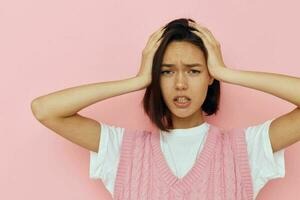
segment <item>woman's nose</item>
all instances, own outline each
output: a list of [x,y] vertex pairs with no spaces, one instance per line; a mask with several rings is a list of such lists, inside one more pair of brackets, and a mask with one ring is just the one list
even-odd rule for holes
[[187,79],[185,74],[184,73],[183,71],[182,73],[178,73],[177,77],[176,75],[175,83],[176,89],[183,89],[187,88]]

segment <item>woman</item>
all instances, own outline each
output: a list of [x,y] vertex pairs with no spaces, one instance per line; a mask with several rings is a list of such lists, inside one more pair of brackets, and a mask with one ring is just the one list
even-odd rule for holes
[[[220,44],[208,29],[189,19],[176,19],[152,34],[142,54],[141,68],[135,77],[124,80],[91,84],[70,88],[37,98],[32,103],[32,110],[37,119],[47,127],[69,140],[91,151],[91,178],[101,178],[115,199],[184,199],[254,199],[268,180],[284,176],[284,148],[300,140],[300,94],[295,92],[292,88],[300,88],[300,78],[276,74],[235,70],[226,67],[222,58]],[[257,126],[249,127],[245,130],[233,129],[229,131],[221,129],[205,122],[202,111],[210,115],[218,111],[220,88],[220,81],[239,85],[269,93],[295,104],[297,108],[290,112],[275,119],[269,120]],[[146,131],[125,130],[119,127],[110,126],[79,115],[78,111],[92,104],[104,99],[139,90],[147,88],[143,101],[144,110],[151,120],[159,130],[159,134]],[[275,163],[279,163],[276,168]]]

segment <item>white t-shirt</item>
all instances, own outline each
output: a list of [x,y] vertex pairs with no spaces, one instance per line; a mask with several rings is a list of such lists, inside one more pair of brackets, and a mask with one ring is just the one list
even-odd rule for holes
[[[269,137],[269,127],[274,118],[263,123],[245,128],[247,148],[251,170],[251,174],[254,191],[254,199],[267,182],[273,179],[283,177],[285,176],[285,170],[284,149],[273,153]],[[160,131],[161,138],[160,143],[165,158],[170,168],[177,177],[183,177],[193,166],[197,156],[198,148],[200,153],[201,151],[207,135],[210,124],[206,122],[193,128],[181,129],[173,129],[170,134]],[[114,185],[119,161],[122,138],[124,132],[124,128],[114,126],[103,123],[101,123],[101,137],[100,142],[101,144],[98,153],[90,151],[90,169],[89,174],[91,179],[101,179],[107,190],[110,192],[113,198]]]

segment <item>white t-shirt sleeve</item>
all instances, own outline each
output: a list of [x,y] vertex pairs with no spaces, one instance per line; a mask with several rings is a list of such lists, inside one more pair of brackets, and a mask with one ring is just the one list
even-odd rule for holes
[[254,190],[254,198],[269,180],[273,180],[271,179],[281,178],[285,176],[285,166],[284,153],[284,149],[273,153],[269,135],[269,128],[271,123],[274,119],[274,118],[264,122],[260,124],[248,127],[245,130],[247,146],[248,153],[250,165],[253,184]]
[[106,124],[101,122],[101,136],[100,141],[99,148],[97,153],[90,150],[90,166],[89,175],[91,179],[101,179],[103,183],[107,186],[112,185],[115,178],[117,168],[119,160],[120,154],[121,142],[124,130],[124,128],[118,127],[111,125]]

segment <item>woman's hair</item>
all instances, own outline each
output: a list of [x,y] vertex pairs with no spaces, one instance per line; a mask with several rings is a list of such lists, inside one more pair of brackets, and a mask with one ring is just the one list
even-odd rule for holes
[[[189,42],[197,46],[201,49],[204,54],[207,64],[207,51],[201,38],[195,34],[190,31],[196,29],[188,26],[188,21],[196,22],[193,19],[180,18],[172,21],[167,24],[165,28],[164,32],[161,37],[163,38],[160,45],[157,50],[155,54],[153,59],[152,72],[152,81],[146,89],[144,97],[142,101],[144,111],[155,125],[157,127],[161,130],[169,132],[169,128],[173,129],[173,125],[170,111],[164,101],[161,91],[160,84],[160,80],[161,66],[165,50],[170,42],[175,41],[184,41]],[[220,94],[220,83],[218,80],[214,79],[213,83],[210,85],[208,87],[207,95],[201,107],[204,112],[208,114],[206,116],[214,114],[218,111],[219,102]]]

